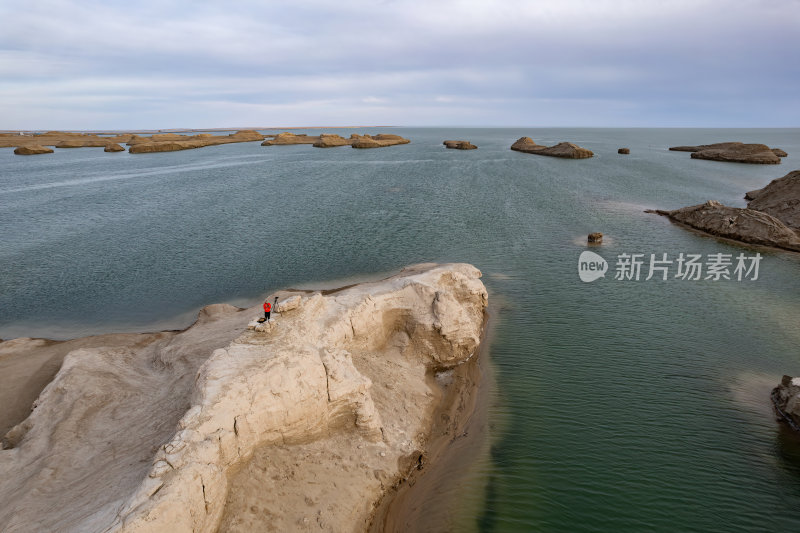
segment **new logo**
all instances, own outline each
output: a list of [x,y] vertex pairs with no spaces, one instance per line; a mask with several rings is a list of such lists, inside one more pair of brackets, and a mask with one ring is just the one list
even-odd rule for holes
[[584,282],[591,282],[601,277],[604,277],[606,272],[608,269],[608,264],[604,258],[593,252],[589,251],[585,251],[580,254],[578,265],[578,272],[580,279]]

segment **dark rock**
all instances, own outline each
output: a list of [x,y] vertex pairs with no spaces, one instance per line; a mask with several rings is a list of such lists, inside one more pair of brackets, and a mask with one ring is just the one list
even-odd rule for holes
[[800,379],[784,375],[780,385],[773,389],[771,393],[771,398],[776,411],[779,415],[781,420],[785,421],[792,429],[800,431]]
[[676,151],[683,151],[692,152],[691,158],[719,161],[747,163],[756,164],[780,164],[780,158],[774,151],[764,144],[746,144],[739,142],[726,142],[707,145],[687,146],[680,146],[670,147],[669,150]]
[[709,201],[705,203],[670,211],[664,210],[647,210],[655,213],[666,216],[675,221],[716,236],[732,239],[747,243],[777,247],[800,252],[800,235],[780,220],[768,214],[751,209],[728,207],[714,201]]
[[477,146],[465,140],[445,140],[443,143],[447,148],[452,149],[468,150],[477,149]]
[[764,188],[746,193],[745,198],[749,201],[748,208],[760,211],[776,217],[789,227],[795,230],[800,230],[800,170],[795,170],[780,178],[773,180]]
[[599,244],[601,244],[603,240],[603,234],[600,232],[593,232],[588,235],[588,243]]
[[512,150],[533,154],[550,156],[564,158],[580,159],[593,157],[593,152],[589,150],[568,142],[562,142],[556,145],[549,147],[536,144],[530,137],[520,137],[511,147]]
[[628,148],[619,148],[618,150],[618,154],[623,154],[625,155],[630,154],[630,149]]

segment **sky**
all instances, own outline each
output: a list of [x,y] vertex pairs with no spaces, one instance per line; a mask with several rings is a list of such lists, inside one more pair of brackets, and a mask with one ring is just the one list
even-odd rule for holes
[[261,1],[24,1],[0,0],[0,129],[152,129],[234,127],[369,126],[650,127],[800,127],[800,0],[662,0],[563,0],[542,2],[533,0]]

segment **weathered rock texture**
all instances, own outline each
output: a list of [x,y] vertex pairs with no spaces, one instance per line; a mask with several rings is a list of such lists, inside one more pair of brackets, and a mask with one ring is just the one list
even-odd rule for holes
[[[85,338],[86,348],[74,340],[56,376],[39,395],[31,415],[8,431],[0,460],[0,531],[56,531],[193,532],[321,529],[327,531],[351,531],[364,528],[378,498],[422,460],[440,392],[432,375],[463,363],[478,350],[487,298],[478,270],[466,264],[447,265],[417,265],[388,280],[331,291],[284,294],[276,316],[266,328],[256,322],[258,307],[243,312],[226,304],[204,308],[196,324],[184,331],[128,336],[126,344],[110,335],[108,347],[97,346],[97,338]],[[43,341],[21,339],[0,344],[0,362],[35,356]]]
[[[670,147],[669,150],[676,151],[683,151],[692,152],[691,157],[696,159],[759,164],[780,164],[780,158],[775,151],[780,149],[771,149],[767,146],[762,144],[747,144],[740,142],[726,142],[707,145]],[[785,156],[785,152],[781,151]]]
[[603,233],[599,232],[593,232],[588,235],[588,240],[587,238],[588,243],[597,244],[601,244],[603,241]]
[[304,134],[295,134],[288,132],[284,132],[264,141],[261,146],[310,144],[315,147],[322,148],[334,147],[350,145],[354,148],[377,148],[409,143],[410,141],[400,136],[387,134],[369,135],[352,134],[348,140],[336,134],[325,134],[323,133],[318,136],[311,136]]
[[764,188],[746,193],[745,199],[749,200],[748,207],[776,217],[789,227],[797,231],[800,230],[800,170],[795,170],[780,178],[774,180]]
[[54,152],[54,150],[40,145],[32,144],[15,148],[14,153],[18,155],[32,155],[52,153]]
[[125,151],[125,148],[118,144],[114,143],[108,143],[110,144],[106,144],[104,148],[104,152],[120,152]]
[[469,150],[477,149],[477,146],[465,140],[445,140],[443,143],[446,147],[450,149]]
[[318,147],[323,148],[343,146],[351,144],[351,141],[340,136],[336,134],[321,134],[313,144],[314,147]]
[[794,230],[788,227],[780,220],[768,214],[751,209],[725,206],[718,202],[709,201],[704,204],[692,206],[670,211],[660,210],[651,211],[659,214],[664,215],[675,221],[716,236],[732,239],[747,243],[772,246],[800,252],[800,235]]
[[296,134],[288,132],[284,132],[276,135],[273,138],[267,139],[262,143],[262,146],[283,145],[309,144],[313,144],[319,140],[319,136],[310,136],[303,134]]
[[232,143],[260,141],[264,139],[264,135],[252,130],[243,130],[226,136],[220,136],[204,134],[189,136],[174,134],[156,134],[149,138],[137,136],[128,141],[130,154],[178,151]]
[[376,148],[385,147],[403,144],[408,144],[410,141],[402,136],[390,134],[364,135],[353,134],[351,137],[351,147],[360,149],[369,148]]
[[512,150],[533,154],[550,156],[564,158],[578,159],[589,158],[593,156],[593,152],[589,150],[568,142],[562,142],[550,147],[536,144],[530,137],[520,137],[511,147]]
[[781,384],[772,390],[771,397],[774,406],[780,418],[788,424],[793,430],[800,431],[800,378],[784,375]]
[[774,180],[764,188],[748,192],[744,196],[749,201],[747,208],[728,207],[714,201],[675,210],[647,210],[646,212],[661,214],[673,220],[710,234],[743,242],[777,247],[800,252],[800,170],[789,172],[786,176]]

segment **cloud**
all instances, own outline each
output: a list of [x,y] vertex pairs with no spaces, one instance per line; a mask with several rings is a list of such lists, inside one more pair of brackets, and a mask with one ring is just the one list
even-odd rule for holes
[[[796,2],[681,0],[654,3],[629,0],[562,1],[557,3],[449,0],[430,2],[403,0],[366,3],[344,0],[334,3],[311,0],[290,4],[244,1],[224,5],[214,2],[130,2],[63,1],[0,4],[0,99],[6,128],[124,128],[157,126],[140,124],[155,117],[176,126],[209,119],[202,126],[227,126],[246,107],[250,124],[343,123],[534,125],[643,125],[728,125],[734,115],[743,121],[733,125],[796,126],[787,109],[797,109],[798,70],[793,55],[799,44],[800,4]],[[87,114],[93,104],[103,112]]]

